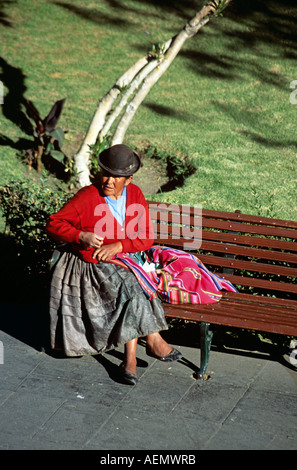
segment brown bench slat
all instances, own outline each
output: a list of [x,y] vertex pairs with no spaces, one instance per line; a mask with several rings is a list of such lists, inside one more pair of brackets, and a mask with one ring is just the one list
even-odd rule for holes
[[222,273],[218,273],[218,275],[223,277],[228,280],[235,285],[240,285],[253,287],[275,291],[282,292],[293,293],[297,293],[297,285],[295,284],[282,282],[265,280],[251,277],[237,276],[237,275]]
[[230,301],[240,301],[251,304],[251,309],[253,306],[253,304],[272,305],[279,307],[284,307],[287,309],[291,309],[296,311],[297,307],[297,298],[294,300],[285,298],[273,297],[261,295],[253,295],[239,292],[235,293],[234,292],[222,291],[223,300]]
[[[226,314],[230,317],[233,316],[241,318],[244,320],[247,316],[257,322],[258,322],[260,318],[265,320],[269,319],[269,322],[272,318],[275,323],[284,324],[284,318],[286,318],[285,323],[296,326],[297,316],[296,310],[269,306],[261,304],[254,304],[252,309],[250,303],[239,302],[227,300],[223,298],[219,303],[220,307],[215,304],[194,306],[194,308],[189,308],[187,304],[183,309],[180,305],[177,309],[180,311],[187,312],[188,319],[200,319],[201,314],[204,312],[215,311],[218,307],[220,310],[220,314]],[[177,310],[172,307],[166,307],[166,311]]]
[[297,252],[296,243],[290,241],[277,239],[243,235],[228,233],[216,232],[205,230],[203,230],[202,237],[202,244],[204,240],[218,241],[242,245],[246,245],[254,247],[265,247],[273,249],[287,250],[290,251]]
[[[199,240],[195,245],[199,242],[202,243],[202,247],[203,249],[203,244],[207,239],[218,243],[224,242],[239,245],[247,245],[255,247],[257,246],[297,252],[296,242],[291,242],[286,240],[272,239],[261,237],[242,235],[237,234],[206,230],[203,230],[202,235],[202,241],[199,233],[199,237],[194,237],[188,231],[188,236],[192,239]],[[183,236],[185,236],[186,232],[185,228],[173,226],[164,226],[160,225],[155,230],[155,243],[170,244],[174,244],[182,246],[184,242]]]
[[282,307],[282,308],[269,305],[269,306],[261,304],[254,304],[252,309],[250,304],[234,300],[231,301],[226,299],[221,300],[222,305],[220,308],[225,311],[229,315],[233,315],[238,316],[244,318],[248,315],[250,319],[254,319],[256,323],[260,318],[267,319],[272,319],[276,323],[282,324],[284,321],[284,316],[286,319],[286,323],[292,325],[296,325],[297,315],[296,310],[288,308]]
[[[229,305],[227,309],[223,301],[216,309],[206,308],[200,309],[191,315],[189,311],[180,311],[179,315],[175,310],[172,317],[185,319],[188,321],[194,321],[214,323],[226,326],[235,326],[239,328],[246,328],[246,322],[249,321],[253,325],[250,329],[255,330],[268,331],[271,333],[285,334],[296,334],[297,330],[296,323],[297,318],[288,318],[287,315],[269,315],[262,310],[252,312],[242,309],[238,309],[234,304],[233,308]],[[166,316],[170,318],[170,310],[165,309]],[[267,330],[267,326],[269,324],[269,329]]]
[[[297,229],[297,221],[259,216],[257,215],[244,214],[239,211],[232,212],[224,211],[219,211],[207,209],[202,208],[202,216],[207,218],[238,221],[239,220],[243,222],[267,225],[268,226],[275,226],[287,228]],[[168,212],[180,214],[182,213],[185,214],[194,215],[196,209],[192,206],[166,203],[164,202],[148,201],[150,212],[155,213],[160,212],[160,208],[164,212]]]
[[[264,224],[261,218],[258,219],[256,223],[248,223],[242,220],[239,222],[227,219],[205,217],[205,215],[202,211],[202,227],[215,228],[222,230],[232,231],[246,233],[252,233],[297,239],[297,223],[293,228],[289,228],[272,224]],[[179,224],[193,226],[197,224],[197,216],[191,215],[187,216],[183,206],[179,211],[175,212],[168,208],[168,210],[161,212],[156,209],[150,208],[150,214],[152,219],[168,224]]]
[[212,219],[203,219],[203,227],[214,228],[222,230],[226,230],[240,233],[259,234],[257,235],[271,236],[282,237],[286,238],[297,239],[297,230],[288,229],[270,226],[268,227],[263,225],[243,224],[236,222],[223,222],[217,220],[213,221]]
[[212,210],[202,209],[202,216],[204,217],[217,218],[236,221],[237,220],[250,223],[263,224],[269,226],[274,226],[288,228],[297,229],[297,221],[293,221],[289,220],[258,216],[243,214],[240,212],[225,212]]
[[[215,311],[210,314],[203,314],[196,321],[219,325],[235,328],[241,328],[245,329],[271,333],[278,334],[293,336],[297,336],[297,330],[296,325],[292,326],[283,324],[278,327],[275,323],[274,319],[271,320],[271,322],[261,322],[259,321],[256,325],[254,319],[250,319],[247,317],[242,318],[240,317],[236,318],[228,316],[228,312],[226,312],[224,316],[218,314],[218,311]],[[176,312],[171,315],[166,315],[173,318],[179,318],[183,320],[187,320],[187,316],[181,315],[179,316]]]
[[[214,252],[235,255],[239,255],[243,256],[282,262],[293,263],[297,264],[297,254],[287,252],[271,250],[272,249],[267,250],[246,246],[236,245],[223,243],[218,241],[218,242],[207,241],[203,240],[200,249],[206,251],[206,250]],[[184,243],[184,239],[176,240],[170,240],[172,239],[162,240],[156,238],[155,242],[169,246],[175,246],[180,248],[178,249],[182,249]],[[195,250],[187,250],[187,252],[191,253],[199,257],[199,253]]]
[[[283,262],[293,263],[297,264],[297,254],[293,253],[287,253],[278,251],[270,250],[266,250],[257,248],[220,243],[204,241],[202,243],[201,249],[206,250],[222,253],[226,254],[239,255],[247,257],[251,257],[260,259],[264,259]],[[199,253],[197,256],[199,257]]]
[[[210,304],[206,306],[214,308],[220,303],[224,303],[226,305],[233,305],[237,304],[244,305],[247,309],[252,311],[259,306],[263,307],[266,311],[275,313],[284,312],[290,316],[290,312],[297,321],[297,300],[279,298],[247,294],[243,293],[237,293],[225,291],[222,291],[222,300],[218,303]],[[179,310],[188,310],[192,312],[198,309],[199,311],[204,308],[205,305],[193,304],[169,304],[165,303],[166,308],[171,308]]]
[[[284,237],[293,239],[297,239],[297,230],[283,228],[279,227],[262,225],[248,224],[230,221],[225,221],[217,219],[212,219],[202,218],[202,228],[209,228],[230,231],[238,233],[242,233],[262,235],[267,236]],[[168,223],[166,219],[166,223],[175,226],[180,225],[183,230],[184,234],[186,234],[186,227],[190,228],[189,229],[189,235],[191,232],[190,227],[195,225],[196,221],[193,216],[189,221],[183,222],[182,219],[177,221],[171,213],[168,213]],[[153,213],[151,216],[153,220],[160,222],[160,225],[164,224],[164,221],[155,218]]]
[[271,314],[271,308],[263,306],[255,314],[255,310],[250,308],[250,304],[242,304],[240,307],[222,299],[217,305],[200,305],[192,306],[188,304],[172,306],[166,305],[165,310],[166,316],[175,318],[179,318],[191,321],[207,322],[225,326],[235,327],[286,335],[297,335],[297,312],[291,318],[286,310],[280,313],[273,311]]
[[239,269],[256,272],[261,272],[267,274],[272,274],[284,276],[289,277],[297,277],[297,269],[295,268],[288,267],[262,263],[251,261],[246,261],[242,260],[219,257],[207,254],[198,254],[197,257],[205,264],[226,267],[234,269]]

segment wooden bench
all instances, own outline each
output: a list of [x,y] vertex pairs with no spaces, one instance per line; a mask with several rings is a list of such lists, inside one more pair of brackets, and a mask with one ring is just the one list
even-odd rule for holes
[[184,304],[178,305],[164,304],[166,316],[200,323],[200,369],[197,377],[205,379],[213,333],[209,325],[219,325],[290,336],[297,336],[297,222],[243,214],[238,211],[234,213],[209,210],[203,210],[200,218],[198,208],[148,201],[150,212],[154,224],[156,239],[154,243],[183,250],[186,244],[186,251],[195,254],[209,269],[233,283],[240,293],[223,292],[222,300],[216,304],[202,305]]

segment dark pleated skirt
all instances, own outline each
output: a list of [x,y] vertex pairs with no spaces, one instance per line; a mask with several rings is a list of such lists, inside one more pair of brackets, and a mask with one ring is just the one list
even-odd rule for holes
[[101,262],[97,264],[84,262],[71,252],[64,252],[56,264],[52,275],[50,298],[50,322],[51,344],[52,348],[62,350],[68,356],[77,356],[101,353],[115,348],[135,338],[143,337],[151,333],[167,329],[162,302],[158,298],[149,300],[146,296],[133,273],[113,264]]

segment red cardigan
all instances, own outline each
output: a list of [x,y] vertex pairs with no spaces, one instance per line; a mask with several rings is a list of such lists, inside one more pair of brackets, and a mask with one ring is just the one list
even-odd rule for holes
[[49,236],[58,241],[67,242],[71,244],[74,251],[83,260],[89,262],[98,263],[97,259],[92,259],[93,248],[89,248],[79,242],[79,235],[81,231],[95,232],[99,236],[104,237],[104,244],[108,244],[120,240],[123,247],[123,252],[136,252],[149,249],[152,245],[154,240],[154,236],[152,224],[149,214],[147,203],[141,190],[135,185],[131,183],[127,186],[126,216],[123,228],[117,221],[110,210],[103,196],[100,195],[98,186],[94,184],[85,187],[79,190],[73,198],[68,202],[56,213],[50,216],[46,226],[46,230]]

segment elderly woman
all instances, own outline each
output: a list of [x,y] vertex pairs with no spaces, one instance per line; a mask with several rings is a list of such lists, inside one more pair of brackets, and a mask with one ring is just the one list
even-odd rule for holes
[[159,331],[167,329],[162,302],[158,297],[148,299],[133,272],[111,262],[119,253],[135,253],[149,249],[153,243],[153,231],[146,201],[140,189],[132,183],[133,175],[140,167],[140,158],[126,145],[115,145],[101,153],[97,159],[102,171],[99,181],[82,189],[58,212],[50,216],[46,227],[48,235],[57,241],[67,242],[67,248],[62,254],[55,266],[51,283],[50,314],[51,345],[55,349],[63,349],[67,356],[76,356],[101,353],[124,344],[124,359],[119,369],[121,375],[125,382],[132,385],[137,384],[136,359],[137,341],[139,337],[146,337],[147,353],[162,361],[172,361],[180,358],[181,354],[165,342]]

